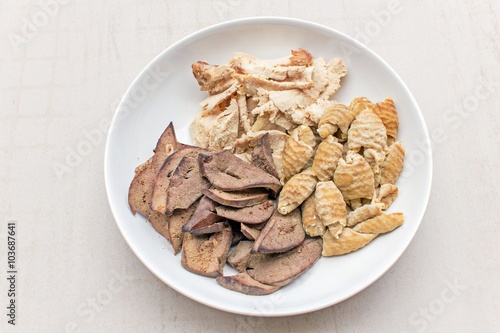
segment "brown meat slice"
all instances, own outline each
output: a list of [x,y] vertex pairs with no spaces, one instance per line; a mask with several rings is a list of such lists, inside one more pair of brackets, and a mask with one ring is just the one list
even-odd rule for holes
[[258,260],[250,260],[249,267],[246,272],[254,279],[260,282],[268,285],[283,286],[289,283],[307,270],[321,257],[322,247],[322,239],[318,237],[316,238],[308,238],[299,246],[292,249],[287,252],[279,254],[268,255],[258,258]]
[[149,216],[148,215],[148,220],[156,231],[168,240],[170,241],[170,237],[168,229],[169,229],[169,219],[166,215],[153,211],[152,210]]
[[268,220],[271,216],[274,210],[274,200],[267,200],[263,202],[249,207],[237,208],[225,206],[219,206],[215,208],[217,215],[235,221],[248,224],[259,224]]
[[198,166],[198,152],[194,151],[189,153],[181,159],[170,180],[169,186],[167,190],[167,194],[166,211],[167,215],[172,214],[175,209],[186,209],[198,199],[202,195],[201,190],[210,187],[210,185],[206,179],[202,177]]
[[200,151],[204,150],[198,147],[183,145],[179,150],[170,155],[164,162],[157,175],[155,180],[151,203],[151,209],[159,212],[165,214],[166,210],[167,195],[167,191],[171,178],[181,159],[189,153],[195,151]]
[[257,188],[239,191],[227,192],[213,188],[209,189],[203,189],[202,192],[203,194],[219,204],[231,207],[239,208],[251,206],[261,203],[268,199],[269,193],[265,189],[261,188]]
[[231,228],[229,225],[220,232],[209,235],[204,235],[196,236],[189,233],[185,233],[182,248],[182,252],[181,265],[187,270],[193,273],[210,277],[216,277],[223,274],[223,270],[231,244],[232,234]]
[[279,175],[273,159],[273,151],[271,147],[270,142],[269,134],[267,133],[261,137],[257,140],[257,144],[252,152],[252,164],[256,166],[267,172],[277,178],[279,178]]
[[258,237],[255,241],[253,248],[253,251],[257,253],[278,253],[285,252],[299,245],[304,241],[305,233],[302,226],[300,209],[296,209],[287,215],[283,215],[277,211],[275,211]]
[[202,226],[194,228],[190,231],[190,234],[194,235],[198,235],[211,234],[216,233],[222,231],[227,224],[225,220],[221,222],[217,222],[206,226]]
[[239,292],[248,295],[267,295],[277,291],[281,287],[263,284],[252,278],[246,273],[240,273],[230,276],[220,276],[216,278],[217,283],[223,287],[230,290]]
[[253,240],[257,239],[261,232],[262,231],[258,229],[247,225],[243,223],[241,225],[241,229],[240,229],[243,235],[249,240]]
[[250,257],[256,254],[251,253],[253,245],[253,241],[247,240],[241,240],[235,247],[229,255],[227,259],[228,264],[240,272],[244,272],[246,270]]
[[136,173],[129,188],[128,198],[128,202],[132,212],[135,215],[137,211],[145,216],[149,216],[151,212],[150,205],[156,177],[159,170],[167,157],[172,153],[179,149],[179,144],[176,138],[174,128],[172,122],[171,122],[160,137],[154,150],[154,155],[148,161],[137,168]]
[[[179,209],[175,211],[172,215],[168,217],[169,222],[167,227],[168,231],[169,238],[173,248],[175,256],[181,249],[183,240],[184,233],[183,235],[182,229],[183,225],[188,221],[193,213],[196,209],[199,203],[199,200],[186,209]],[[164,216],[166,215],[160,214]]]
[[187,222],[182,228],[182,232],[189,232],[194,229],[206,227],[222,220],[223,219],[215,214],[215,209],[216,203],[204,195],[200,200],[199,204],[194,212],[190,218]]
[[202,175],[206,177],[210,182],[214,186],[218,189],[225,191],[234,191],[252,188],[267,188],[272,191],[275,196],[281,188],[281,184],[277,178],[269,174],[258,167],[252,165],[245,162],[233,155],[230,151],[223,150],[209,154],[199,154],[199,162]]

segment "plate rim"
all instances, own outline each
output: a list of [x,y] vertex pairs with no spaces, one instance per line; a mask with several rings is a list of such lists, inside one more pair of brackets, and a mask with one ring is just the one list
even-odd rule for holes
[[123,224],[119,222],[117,209],[111,201],[112,195],[108,171],[110,160],[110,141],[121,109],[129,97],[132,90],[152,66],[162,59],[166,53],[189,40],[203,34],[208,34],[229,28],[240,28],[245,26],[260,25],[264,24],[273,25],[302,27],[320,29],[327,33],[340,36],[346,39],[356,47],[368,53],[383,65],[397,81],[406,93],[417,112],[417,116],[421,122],[424,136],[430,143],[430,138],[427,126],[421,110],[411,91],[397,73],[385,60],[365,45],[348,35],[336,29],[318,23],[296,18],[277,16],[251,16],[217,23],[195,31],[176,41],[164,49],[149,62],[137,75],[125,91],[113,115],[107,135],[104,153],[104,176],[107,199],[115,221],[123,237],[131,250],[146,268],[170,288],[196,302],[221,311],[242,315],[266,317],[279,317],[299,315],[320,310],[339,303],[359,293],[371,285],[392,268],[405,252],[419,229],[428,206],[432,186],[433,170],[433,163],[432,150],[429,146],[424,152],[426,162],[422,166],[427,166],[428,179],[423,190],[426,199],[422,202],[423,208],[417,218],[418,222],[407,241],[402,247],[400,254],[390,261],[380,273],[375,275],[364,285],[331,302],[317,305],[313,307],[307,307],[297,311],[282,313],[278,312],[266,313],[255,311],[224,308],[199,299],[164,280],[157,270],[145,260],[143,256],[125,235]]

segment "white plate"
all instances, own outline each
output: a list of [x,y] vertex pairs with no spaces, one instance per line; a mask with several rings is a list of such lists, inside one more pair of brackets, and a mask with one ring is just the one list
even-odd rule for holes
[[[169,286],[196,301],[221,310],[247,315],[270,316],[293,315],[317,310],[337,303],[357,293],[371,284],[389,269],[404,251],[417,231],[427,205],[431,186],[432,164],[428,133],[420,110],[409,90],[393,70],[379,57],[360,43],[337,31],[314,23],[285,18],[262,17],[243,19],[219,24],[194,33],[171,46],[154,59],[136,78],[125,95],[114,117],[107,140],[105,156],[105,179],[108,199],[117,224],[128,244],[144,265]],[[285,57],[291,49],[306,48],[316,57],[341,57],[348,66],[348,74],[342,81],[342,86],[334,97],[338,102],[347,103],[356,96],[366,96],[374,102],[390,96],[395,100],[400,118],[400,139],[407,150],[404,175],[398,180],[399,196],[388,211],[403,211],[406,217],[404,225],[389,234],[379,237],[366,247],[348,255],[321,259],[308,271],[290,285],[269,296],[248,296],[227,290],[217,285],[214,279],[202,277],[188,272],[180,266],[180,255],[174,256],[170,245],[139,214],[133,217],[127,203],[128,188],[133,176],[135,167],[149,158],[158,138],[169,122],[173,121],[179,140],[185,143],[192,142],[187,127],[200,108],[198,103],[207,95],[199,87],[191,72],[191,63],[201,60],[214,64],[226,63],[234,51],[243,51],[262,58]]]

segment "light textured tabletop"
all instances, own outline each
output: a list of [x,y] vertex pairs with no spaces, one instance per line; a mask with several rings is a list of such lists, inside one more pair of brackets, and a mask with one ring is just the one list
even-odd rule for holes
[[[347,332],[500,332],[500,253],[498,242],[500,235],[500,153],[500,6],[498,1],[400,1],[394,0],[360,1],[244,1],[237,0],[194,1],[2,0],[0,4],[0,238],[0,332],[9,332]],[[300,18],[335,28],[361,41],[382,57],[405,81],[419,104],[431,135],[434,166],[432,190],[427,210],[419,230],[407,250],[389,271],[369,287],[341,303],[309,314],[278,318],[249,317],[222,312],[194,302],[165,285],[142,264],[130,249],[119,231],[109,208],[104,185],[103,162],[107,127],[119,100],[136,75],[160,52],[179,39],[204,27],[231,19],[269,15]],[[16,326],[8,325],[9,287],[7,242],[9,222],[16,225]],[[85,153],[68,161],[69,156],[78,148]],[[68,166],[61,174],[59,163]],[[89,141],[89,133],[98,133]]]

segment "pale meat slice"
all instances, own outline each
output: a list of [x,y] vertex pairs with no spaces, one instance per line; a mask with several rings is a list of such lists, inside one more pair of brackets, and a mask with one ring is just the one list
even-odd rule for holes
[[350,212],[347,216],[347,226],[352,227],[361,222],[377,216],[381,214],[384,208],[384,204],[378,203],[373,203],[364,205]]
[[268,191],[262,188],[258,188],[236,191],[227,192],[213,188],[208,189],[203,189],[202,194],[206,196],[212,200],[222,205],[238,208],[246,207],[261,203],[267,200],[269,195]]
[[283,112],[277,108],[273,101],[269,101],[251,110],[252,114],[256,116],[255,122],[252,126],[251,130],[254,132],[262,130],[281,129],[289,131],[296,127],[296,124]]
[[[197,209],[198,201],[186,209],[179,209],[175,211],[169,218],[168,228],[168,232],[169,238],[173,248],[175,256],[181,249],[184,236],[182,229],[183,225],[188,221],[193,213]],[[166,215],[160,214],[164,216]]]
[[312,170],[309,168],[291,177],[285,184],[278,199],[278,211],[282,214],[287,214],[293,211],[303,203],[314,191],[317,183],[317,179]]
[[216,282],[223,287],[230,290],[239,292],[248,295],[267,295],[272,293],[276,291],[281,288],[278,286],[272,286],[261,283],[256,280],[252,278],[246,273],[240,273],[230,276],[220,276],[216,278]]
[[347,213],[346,208],[346,204],[342,195],[342,194],[333,181],[328,181],[324,182],[318,182],[316,186],[315,197],[316,213],[321,219],[323,223],[328,229],[331,234],[336,238],[341,233],[346,224]]
[[210,183],[202,176],[199,169],[198,158],[199,153],[195,151],[189,153],[181,159],[171,178],[167,191],[166,214],[169,215],[173,213],[175,209],[185,209],[192,205],[202,195],[201,191],[210,187]]
[[355,231],[350,228],[344,228],[343,231],[338,238],[334,237],[330,232],[326,232],[323,236],[323,247],[322,256],[334,256],[346,254],[357,250],[365,246],[373,240],[378,234],[366,234],[360,233]]
[[354,231],[365,234],[380,234],[389,232],[393,230],[403,224],[404,220],[404,214],[399,212],[394,213],[385,213],[359,223],[353,228]]
[[155,180],[158,172],[167,157],[172,153],[178,150],[179,144],[175,136],[175,131],[171,122],[160,137],[154,150],[154,154],[150,161],[138,167],[139,172],[135,174],[135,176],[130,185],[128,196],[128,202],[132,212],[135,215],[137,211],[145,216],[149,216],[151,212],[151,200],[153,193]]
[[326,65],[327,70],[326,75],[328,79],[329,84],[325,88],[323,92],[318,97],[327,100],[331,99],[334,94],[340,87],[340,82],[341,78],[347,74],[347,68],[340,58],[332,58]]
[[239,124],[239,116],[238,103],[236,99],[231,99],[229,106],[221,113],[216,117],[214,125],[210,128],[207,148],[211,150],[232,149],[237,138],[238,138]]
[[163,214],[166,212],[167,192],[170,182],[170,180],[175,170],[184,156],[194,151],[200,151],[204,150],[198,147],[190,146],[186,146],[171,154],[164,162],[162,166],[158,172],[154,185],[153,193],[151,201],[151,207],[153,210]]
[[203,116],[212,112],[217,109],[215,107],[231,97],[237,91],[239,87],[238,83],[233,83],[230,87],[223,91],[217,94],[208,96],[207,98],[200,103],[202,110],[200,116]]
[[230,248],[232,239],[232,229],[227,225],[222,231],[209,235],[195,236],[185,232],[182,247],[182,254],[181,263],[184,268],[193,273],[210,277],[216,277],[222,275],[224,266],[225,265]]
[[282,187],[278,179],[259,168],[250,164],[244,162],[227,150],[221,151],[209,154],[200,154],[198,159],[200,168],[202,175],[208,179],[212,185],[218,189],[225,191],[235,191],[252,188],[268,188],[275,196]]
[[303,49],[298,49],[296,50],[291,50],[291,56],[274,59],[261,59],[246,53],[240,52],[235,52],[232,57],[230,64],[232,68],[240,72],[262,75],[275,80],[284,80],[291,76],[293,77],[292,73],[296,72],[300,68],[311,66],[313,63],[313,56],[307,51]]
[[299,89],[289,89],[291,90],[277,91],[271,91],[268,93],[269,99],[279,110],[285,113],[297,109],[303,109],[315,102],[315,100],[306,94],[303,90]]
[[373,201],[375,203],[380,203],[384,206],[383,207],[384,210],[388,208],[397,197],[398,195],[398,187],[392,184],[383,184],[378,188],[376,189],[375,194]]
[[206,62],[199,61],[192,64],[192,68],[193,74],[199,84],[202,91],[207,91],[211,94],[219,93],[227,89],[235,82],[232,78],[234,71],[232,67],[228,65],[211,65]]
[[307,126],[301,125],[294,130],[291,135],[286,141],[282,156],[282,176],[280,180],[283,185],[293,176],[300,172],[309,162],[313,156],[315,151],[316,139],[311,129]]
[[321,236],[325,233],[326,228],[321,219],[318,215],[316,209],[316,205],[314,199],[314,193],[307,198],[301,206],[302,220],[303,227],[307,235],[312,237]]
[[257,253],[278,253],[285,252],[299,245],[304,241],[305,233],[302,226],[300,209],[297,209],[284,216],[276,210],[264,227],[255,241],[253,248],[253,251]]
[[257,88],[265,89],[271,91],[280,91],[285,90],[298,89],[303,90],[312,87],[312,80],[298,81],[277,81],[269,80],[264,76],[248,74],[243,74],[235,73],[233,76],[246,94],[253,95],[257,94]]
[[265,201],[251,206],[240,208],[229,207],[225,206],[221,206],[215,207],[216,214],[221,217],[226,218],[230,220],[248,224],[259,224],[268,220],[271,216],[274,210],[274,200],[267,200]]
[[254,279],[260,282],[268,285],[283,286],[288,284],[299,276],[305,272],[317,262],[321,256],[322,246],[322,242],[321,238],[308,238],[300,245],[284,253],[271,255],[266,255],[249,261],[249,267],[246,272]]

